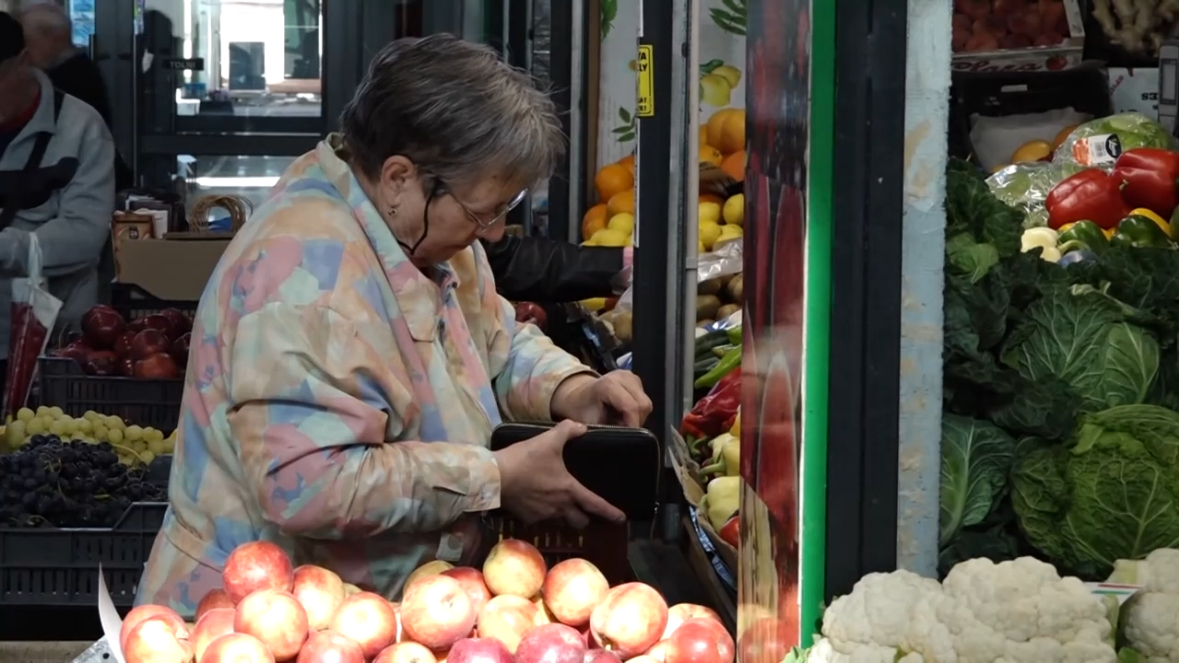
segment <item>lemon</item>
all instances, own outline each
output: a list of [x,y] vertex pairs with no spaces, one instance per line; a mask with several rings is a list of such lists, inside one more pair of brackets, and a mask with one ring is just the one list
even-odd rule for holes
[[702,254],[706,252],[706,249],[703,242],[702,241],[698,241],[698,254]]
[[621,247],[625,246],[630,240],[630,233],[609,228],[605,228],[598,231],[592,236],[590,241],[594,242],[597,246]]
[[616,230],[629,234],[633,232],[635,224],[635,217],[629,213],[619,213],[610,218],[607,224],[607,229]]
[[743,194],[735,194],[727,199],[724,204],[723,211],[723,218],[726,224],[731,224],[739,226],[743,224],[745,199]]
[[720,234],[717,241],[722,241],[743,236],[743,230],[741,226],[735,225],[725,225],[720,227]]
[[698,223],[702,224],[707,223],[719,224],[721,220],[721,207],[717,202],[700,202],[698,206]]
[[596,312],[605,308],[606,304],[606,299],[602,297],[596,297],[583,300],[580,302],[585,308],[591,312]]
[[742,75],[740,70],[730,65],[726,64],[718,67],[713,70],[710,74],[720,76],[726,79],[729,84],[730,88],[736,88],[740,81]]
[[721,75],[713,73],[701,77],[700,82],[700,98],[704,103],[714,107],[723,107],[728,106],[731,100],[732,87],[727,78]]
[[718,224],[714,222],[701,222],[699,226],[699,238],[700,242],[707,250],[711,250],[715,243],[722,235],[722,227]]

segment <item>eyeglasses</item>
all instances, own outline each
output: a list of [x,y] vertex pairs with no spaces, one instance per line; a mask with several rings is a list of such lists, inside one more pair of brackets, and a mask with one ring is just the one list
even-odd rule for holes
[[527,196],[527,189],[519,191],[507,204],[504,209],[488,220],[483,219],[480,215],[474,212],[447,187],[443,182],[441,185],[441,192],[450,196],[464,211],[472,222],[476,224],[481,230],[486,230],[505,218],[510,212],[521,204]]

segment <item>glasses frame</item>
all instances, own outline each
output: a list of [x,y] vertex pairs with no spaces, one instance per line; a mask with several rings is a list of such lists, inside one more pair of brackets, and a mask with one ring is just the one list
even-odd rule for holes
[[463,210],[470,220],[482,230],[487,230],[506,218],[506,216],[521,204],[527,197],[528,193],[528,189],[523,189],[516,194],[508,203],[504,209],[488,221],[483,220],[480,216],[471,210],[466,203],[456,196],[446,183],[439,180],[440,185],[443,193],[450,196]]

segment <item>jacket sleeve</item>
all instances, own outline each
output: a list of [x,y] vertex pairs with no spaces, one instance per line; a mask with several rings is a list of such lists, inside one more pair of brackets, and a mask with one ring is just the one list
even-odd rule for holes
[[[55,276],[69,274],[97,264],[103,247],[110,233],[111,218],[115,207],[115,151],[112,137],[96,111],[74,100],[86,112],[62,116],[63,123],[72,120],[84,122],[79,143],[78,165],[74,176],[61,192],[57,216],[43,224],[34,231],[38,237],[45,276]],[[28,266],[29,231],[10,227],[0,232],[0,273],[16,276],[26,275]]]
[[228,421],[233,439],[237,441],[245,478],[268,520],[292,534],[321,539],[360,538],[384,531],[429,532],[443,528],[464,514],[499,508],[501,475],[490,450],[474,444],[396,440],[406,431],[400,416],[387,403],[408,403],[412,396],[399,384],[380,383],[371,368],[382,362],[346,318],[328,307],[272,303],[241,318],[230,358]]
[[505,237],[501,242],[484,244],[499,293],[511,301],[541,301],[570,302],[588,298],[614,296],[611,281],[623,268],[624,249],[609,247],[585,247],[540,237]]

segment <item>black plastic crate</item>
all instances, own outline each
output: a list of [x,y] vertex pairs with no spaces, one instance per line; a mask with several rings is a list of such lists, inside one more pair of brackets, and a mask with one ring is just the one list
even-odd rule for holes
[[23,606],[96,606],[98,593],[98,570],[101,566],[109,593],[116,606],[126,607],[132,604],[155,538],[162,525],[167,507],[166,503],[134,503],[115,526],[107,529],[0,528],[0,607]]
[[196,312],[198,301],[176,300],[166,300],[155,297],[137,285],[118,283],[111,283],[111,306],[129,321],[157,313],[168,308],[174,308],[186,314],[191,318]]
[[109,416],[120,416],[126,423],[155,428],[167,435],[177,428],[183,389],[183,379],[170,379],[152,380],[123,377],[92,376],[85,374],[75,361],[68,358],[40,357],[39,362],[39,404],[58,407],[71,417],[81,417],[88,409]]

